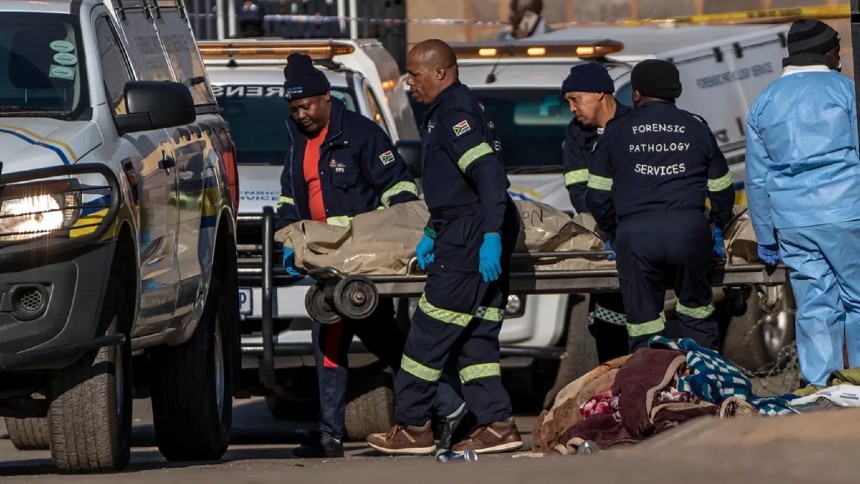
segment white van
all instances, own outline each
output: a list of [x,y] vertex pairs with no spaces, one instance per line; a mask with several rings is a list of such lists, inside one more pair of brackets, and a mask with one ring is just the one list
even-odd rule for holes
[[0,409],[13,443],[20,449],[50,448],[53,463],[65,473],[121,470],[129,461],[133,397],[151,394],[157,446],[168,460],[208,460],[220,458],[229,444],[233,390],[239,351],[235,226],[238,197],[232,140],[207,79],[181,0],[47,0],[0,2],[0,288]]

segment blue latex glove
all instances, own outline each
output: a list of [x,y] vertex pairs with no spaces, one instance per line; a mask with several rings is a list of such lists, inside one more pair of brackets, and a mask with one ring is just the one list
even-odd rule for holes
[[758,245],[757,252],[759,257],[766,265],[770,266],[774,266],[778,264],[780,260],[778,245],[774,244],[772,245]]
[[283,249],[283,266],[288,275],[296,277],[301,276],[302,272],[295,265],[295,252],[293,248],[287,247],[285,246]]
[[611,254],[607,256],[607,260],[614,261],[618,258],[612,247],[611,242],[610,240],[606,240],[605,243],[605,250],[608,251],[612,251],[612,253]]
[[433,252],[434,244],[434,240],[425,234],[419,242],[416,248],[416,256],[419,267],[422,271],[426,271],[426,267],[430,264],[435,261],[435,256]]
[[501,261],[502,249],[501,236],[499,233],[492,232],[484,234],[483,242],[479,252],[479,270],[485,282],[492,282],[497,280],[501,274]]
[[727,257],[724,248],[724,239],[722,230],[718,228],[714,228],[714,246],[713,250],[716,255],[724,260]]

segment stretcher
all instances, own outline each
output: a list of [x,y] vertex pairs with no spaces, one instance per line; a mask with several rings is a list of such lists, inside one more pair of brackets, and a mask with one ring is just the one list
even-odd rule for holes
[[[345,273],[333,267],[323,267],[311,270],[307,274],[315,283],[308,289],[305,299],[306,310],[313,319],[323,324],[332,324],[344,317],[359,321],[373,313],[381,297],[417,297],[422,293],[427,276],[418,270],[417,261],[414,257],[409,263],[405,275],[358,275]],[[266,387],[274,388],[274,363],[275,349],[272,309],[273,288],[297,283],[301,278],[290,277],[281,267],[279,250],[274,247],[274,209],[265,207],[262,215],[240,217],[241,225],[261,235],[260,243],[247,247],[239,246],[239,251],[256,254],[250,258],[240,258],[238,276],[240,285],[255,285],[262,289],[262,316],[261,320],[262,346],[259,350],[261,378]],[[515,270],[510,275],[510,291],[517,294],[584,294],[616,292],[620,290],[617,272],[614,268],[580,270]],[[716,265],[709,275],[712,287],[758,288],[782,286],[788,280],[785,266],[768,267],[760,263],[734,265]],[[586,250],[585,251],[516,253],[512,256],[515,266],[522,266],[539,259],[560,259],[576,258],[605,259],[612,253],[608,251]]]
[[[410,271],[405,275],[349,275],[331,267],[316,269],[308,272],[308,276],[316,280],[316,284],[309,289],[305,301],[306,310],[313,319],[323,324],[331,324],[339,321],[342,317],[355,320],[361,320],[371,315],[376,308],[380,297],[416,297],[422,293],[427,276],[417,271],[417,261],[414,257],[409,263]],[[555,294],[616,292],[620,291],[617,271],[613,269],[599,270],[548,271],[543,270],[525,271],[513,271],[510,275],[510,292],[520,294]],[[742,265],[716,265],[710,273],[711,287],[778,286],[787,282],[785,267],[770,268],[762,264],[746,264]],[[608,258],[610,251],[591,251],[513,254],[512,258],[515,262],[534,261],[549,258],[561,259],[578,258]]]

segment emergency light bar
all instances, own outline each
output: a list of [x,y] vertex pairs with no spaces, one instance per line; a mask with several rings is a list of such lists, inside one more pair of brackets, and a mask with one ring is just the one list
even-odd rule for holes
[[294,52],[304,54],[314,59],[329,59],[335,56],[351,54],[355,51],[355,47],[347,43],[339,42],[297,42],[244,40],[246,41],[198,41],[199,50],[203,59],[285,59]]
[[522,58],[561,57],[595,58],[607,56],[621,51],[624,46],[621,42],[608,39],[596,41],[571,41],[525,42],[521,41],[465,43],[459,43],[451,45],[459,59],[473,59],[503,57]]

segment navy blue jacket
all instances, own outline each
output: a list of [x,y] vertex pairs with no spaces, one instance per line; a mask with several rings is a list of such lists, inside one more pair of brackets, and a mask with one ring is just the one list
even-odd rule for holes
[[[589,211],[586,202],[586,190],[594,145],[601,134],[598,127],[585,127],[575,117],[569,124],[566,134],[563,153],[564,181],[569,193],[571,203],[576,213],[584,213]],[[613,120],[630,112],[632,108],[622,104],[616,100],[616,109]]]
[[441,92],[427,110],[424,119],[423,129],[425,133],[422,164],[424,197],[431,214],[431,226],[436,230],[439,217],[435,215],[447,209],[459,209],[463,213],[470,211],[482,215],[480,232],[501,232],[508,198],[507,189],[510,185],[506,175],[502,159],[501,145],[495,135],[495,127],[484,112],[483,106],[465,85],[458,81]]
[[670,218],[673,211],[705,211],[705,199],[711,198],[711,219],[717,228],[724,230],[732,215],[734,196],[733,180],[725,158],[707,124],[699,117],[677,108],[674,104],[666,102],[651,102],[612,122],[595,146],[586,196],[588,206],[602,231],[613,234],[618,223],[626,218],[646,213],[665,213]]
[[[418,199],[417,187],[404,162],[381,127],[362,115],[349,111],[341,101],[331,98],[332,109],[327,136],[320,149],[319,174],[324,204],[329,224],[346,225],[350,217],[380,208]],[[308,138],[299,131],[291,117],[287,122],[290,139],[287,156],[281,178],[281,195],[277,205],[278,219],[276,225],[278,229],[300,220],[310,220],[311,216],[303,161]]]

